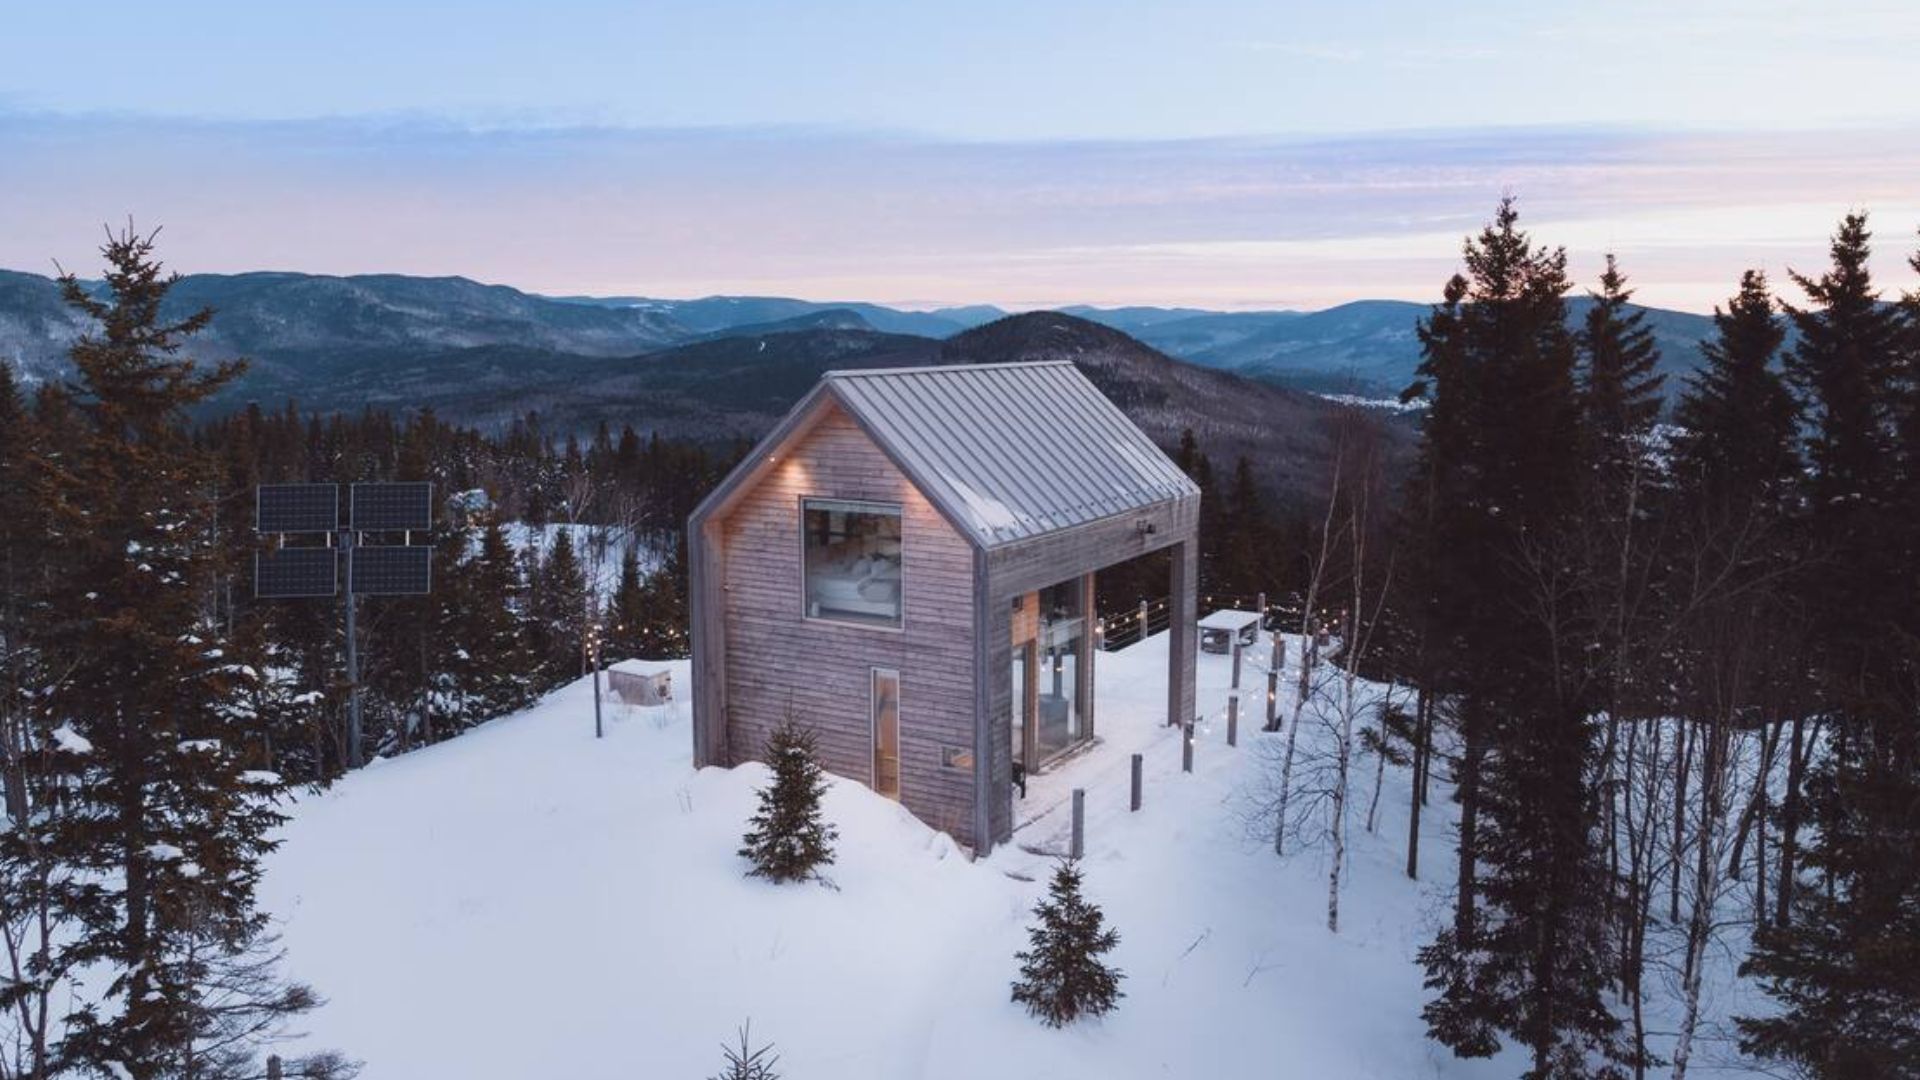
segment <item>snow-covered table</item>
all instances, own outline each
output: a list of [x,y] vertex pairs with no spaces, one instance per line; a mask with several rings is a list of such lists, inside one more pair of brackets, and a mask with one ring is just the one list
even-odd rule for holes
[[1217,653],[1229,653],[1236,637],[1244,648],[1256,644],[1260,622],[1260,613],[1223,608],[1210,613],[1198,621],[1202,651]]

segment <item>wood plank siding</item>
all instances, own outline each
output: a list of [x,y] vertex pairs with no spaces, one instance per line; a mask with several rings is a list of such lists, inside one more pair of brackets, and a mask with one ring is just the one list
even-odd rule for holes
[[[721,724],[705,723],[703,754],[711,764],[757,759],[768,736],[788,711],[817,734],[823,766],[840,777],[871,783],[870,673],[876,666],[900,672],[901,802],[919,818],[973,846],[975,720],[974,549],[839,406],[827,403],[815,423],[786,442],[730,506],[701,529],[702,551],[696,560],[699,633],[717,613],[720,628],[702,659],[700,673],[721,686],[701,703]],[[803,618],[801,503],[803,496],[892,503],[902,507],[901,569],[904,609],[899,629],[839,624]],[[949,763],[955,750],[961,754],[961,768]]]

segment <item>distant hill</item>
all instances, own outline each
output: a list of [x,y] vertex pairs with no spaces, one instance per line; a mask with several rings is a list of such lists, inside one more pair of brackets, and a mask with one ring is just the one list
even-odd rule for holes
[[[1194,363],[1233,371],[1275,384],[1316,391],[1375,397],[1393,397],[1411,382],[1420,357],[1416,323],[1431,310],[1427,304],[1367,299],[1315,312],[1203,313],[1123,327],[1150,345]],[[1698,343],[1712,332],[1709,316],[1658,309],[1643,309],[1662,353],[1661,369],[1669,374],[1669,394],[1679,391],[1679,376],[1699,364]],[[1569,323],[1577,328],[1593,302],[1583,295],[1569,299]],[[1089,316],[1106,322],[1108,313],[1096,312]]]
[[[1270,488],[1286,500],[1321,497],[1333,451],[1331,421],[1344,410],[1322,398],[1177,360],[1113,328],[1060,312],[1035,312],[1007,317],[952,338],[941,344],[942,363],[1009,362],[1070,359],[1155,440],[1165,446],[1177,445],[1183,430],[1191,427],[1202,450],[1222,469],[1229,469],[1239,455],[1247,456]],[[1413,428],[1400,420],[1389,420],[1390,447],[1399,454],[1411,447]]]
[[701,335],[697,340],[711,340],[731,337],[758,338],[774,334],[817,329],[878,331],[874,324],[851,308],[827,308],[770,322],[727,327]]
[[[502,345],[589,355],[619,355],[645,351],[689,337],[690,331],[665,314],[646,310],[569,304],[459,277],[429,278],[388,275],[340,277],[293,273],[261,272],[232,275],[185,275],[170,295],[165,314],[178,316],[207,305],[217,309],[213,326],[190,345],[193,356],[209,359],[249,356],[256,361],[253,379],[263,385],[301,381],[299,368],[320,357],[334,363],[357,357]],[[0,272],[0,356],[12,356],[27,371],[43,375],[59,369],[81,324],[60,302],[56,282],[38,275]]]
[[[1270,490],[1289,500],[1318,494],[1331,453],[1329,422],[1342,411],[1324,399],[1175,360],[1116,330],[1059,312],[1013,315],[942,341],[857,328],[821,326],[710,338],[629,357],[595,357],[498,345],[406,355],[362,355],[351,361],[312,364],[315,381],[285,391],[318,409],[431,408],[446,418],[486,426],[500,426],[531,410],[539,412],[548,431],[587,433],[600,423],[722,444],[761,436],[830,369],[1071,359],[1155,439],[1170,447],[1191,427],[1204,450],[1226,469],[1240,453],[1253,460]],[[1392,420],[1395,447],[1411,445],[1411,426]],[[236,406],[246,395],[233,392],[222,404]]]
[[852,312],[874,329],[884,332],[943,338],[1004,313],[989,307],[952,308],[931,312],[908,311],[865,302],[820,302],[780,297],[716,296],[687,300],[623,297],[601,298],[577,296],[554,298],[566,303],[650,311],[665,315],[696,334],[710,335],[742,327],[755,327],[792,321],[828,311]]

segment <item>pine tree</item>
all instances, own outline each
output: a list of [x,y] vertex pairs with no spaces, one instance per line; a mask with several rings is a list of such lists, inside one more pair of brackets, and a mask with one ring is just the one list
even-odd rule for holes
[[1576,343],[1565,324],[1565,253],[1533,246],[1509,199],[1465,252],[1466,272],[1449,281],[1440,304],[1421,329],[1424,358],[1412,395],[1430,400],[1414,492],[1426,569],[1433,577],[1424,606],[1435,684],[1453,697],[1463,740],[1455,784],[1461,806],[1454,919],[1419,956],[1434,997],[1424,1012],[1432,1036],[1465,1057],[1494,1053],[1504,1032],[1533,1051],[1532,1077],[1610,1075],[1626,1055],[1604,997],[1609,977],[1605,868],[1599,856],[1596,741],[1575,638],[1583,612],[1562,600],[1586,466],[1575,375]]
[[1663,376],[1656,371],[1659,355],[1643,311],[1630,307],[1632,292],[1610,253],[1600,280],[1601,290],[1593,296],[1578,339],[1583,363],[1580,393],[1587,430],[1596,442],[1596,458],[1602,463],[1617,463],[1638,450],[1633,446],[1649,432],[1660,411]]
[[1112,1010],[1124,994],[1118,987],[1125,974],[1100,959],[1119,944],[1118,931],[1104,926],[1104,913],[1082,896],[1082,874],[1076,861],[1063,859],[1056,868],[1047,897],[1033,909],[1039,923],[1029,928],[1029,948],[1015,956],[1021,962],[1020,977],[1012,986],[1012,1001],[1023,1005],[1049,1027],[1062,1027],[1083,1016],[1101,1016]]
[[583,671],[582,663],[584,631],[587,620],[587,589],[584,574],[575,553],[570,528],[556,529],[550,549],[538,567],[531,614],[541,685],[552,686],[577,678]]
[[1674,415],[1681,432],[1676,441],[1677,471],[1682,480],[1706,500],[1735,508],[1757,502],[1778,507],[1798,476],[1797,406],[1774,362],[1786,335],[1763,272],[1749,269],[1742,277],[1739,292],[1714,314],[1715,336],[1700,345],[1705,364],[1691,377]]
[[236,662],[209,600],[218,564],[214,462],[187,438],[181,415],[234,378],[238,362],[203,369],[178,355],[185,340],[206,327],[211,311],[167,318],[162,306],[174,282],[154,256],[153,237],[127,229],[105,243],[105,293],[97,296],[70,274],[60,279],[65,302],[98,325],[70,349],[79,382],[67,390],[77,421],[49,496],[49,547],[58,553],[48,607],[62,614],[47,628],[48,646],[70,659],[70,671],[45,694],[48,714],[69,732],[64,801],[69,812],[47,818],[33,839],[73,874],[56,904],[67,925],[54,966],[91,965],[103,972],[98,996],[81,996],[68,1018],[61,1056],[79,1068],[146,1079],[177,1074],[203,1034],[198,1004],[205,987],[206,957],[233,956],[261,934],[265,918],[254,906],[254,887],[282,816],[274,807],[285,786],[276,774],[253,768],[262,721],[249,707],[252,672]]
[[478,552],[462,567],[464,610],[458,638],[464,645],[483,715],[493,717],[524,706],[534,698],[538,659],[530,643],[520,572],[511,546],[497,521],[489,521],[483,528]]
[[752,1045],[750,1037],[750,1024],[743,1026],[738,1033],[739,1046],[723,1045],[722,1050],[725,1060],[725,1067],[710,1080],[780,1080],[776,1067],[779,1060],[771,1043],[757,1048]]
[[607,647],[611,657],[617,659],[652,657],[644,648],[645,626],[648,618],[646,589],[639,570],[635,545],[628,545],[623,552],[619,576],[615,590],[609,601],[607,617]]
[[1788,371],[1811,425],[1805,527],[1818,557],[1799,581],[1815,635],[1811,651],[1828,727],[1827,752],[1807,773],[1804,802],[1812,830],[1801,861],[1782,870],[1786,921],[1759,928],[1743,972],[1754,977],[1782,1007],[1771,1016],[1739,1018],[1743,1049],[1822,1078],[1920,1076],[1920,869],[1920,664],[1920,588],[1905,557],[1915,526],[1900,494],[1902,473],[1915,467],[1917,451],[1897,440],[1912,329],[1901,309],[1881,302],[1868,274],[1869,236],[1864,215],[1849,215],[1833,239],[1831,268],[1817,279],[1794,275],[1813,302],[1807,309],[1788,308],[1800,337],[1788,355]]
[[37,534],[44,514],[35,493],[40,483],[33,463],[40,458],[34,422],[17,390],[11,365],[0,360],[0,813],[12,820],[24,820],[27,811],[28,689],[41,681],[30,672],[35,657],[28,633],[33,623],[33,596],[41,590],[42,537]]
[[773,784],[759,791],[759,808],[750,820],[739,855],[752,863],[747,875],[782,883],[821,878],[821,868],[834,862],[833,846],[838,831],[824,820],[821,802],[827,787],[826,775],[818,761],[814,734],[788,717],[773,731],[763,755],[773,774]]

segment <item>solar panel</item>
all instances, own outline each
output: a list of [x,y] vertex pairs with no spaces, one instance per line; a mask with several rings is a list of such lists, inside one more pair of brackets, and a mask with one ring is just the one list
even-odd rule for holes
[[262,599],[336,596],[338,566],[335,549],[328,547],[305,547],[255,553],[255,595]]
[[270,484],[258,486],[256,506],[256,530],[261,533],[288,533],[329,532],[338,529],[338,485],[329,483],[314,484]]
[[351,490],[351,520],[353,528],[364,531],[423,531],[431,528],[432,509],[431,504],[432,486],[430,482],[397,482],[393,483],[355,483]]
[[431,548],[423,545],[405,545],[356,547],[352,551],[352,588],[354,593],[364,595],[412,595],[429,593],[431,580],[430,559]]

